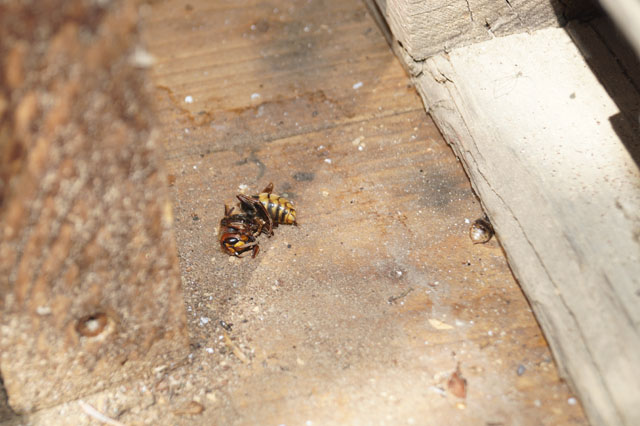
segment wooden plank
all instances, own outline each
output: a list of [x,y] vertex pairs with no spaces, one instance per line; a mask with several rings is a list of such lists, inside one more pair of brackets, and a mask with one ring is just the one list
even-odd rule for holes
[[[85,398],[85,402],[123,423],[210,425],[213,419],[220,424],[521,424],[587,424],[579,404],[559,377],[548,348],[496,240],[476,246],[468,238],[469,222],[483,213],[458,162],[428,117],[413,87],[359,0],[306,1],[191,0],[152,3],[143,33],[157,62],[152,71],[158,89],[156,103],[175,207],[175,221],[191,341],[189,361],[175,368],[157,369],[153,375]],[[278,191],[297,203],[299,227],[280,226],[272,238],[260,237],[261,253],[254,259],[234,259],[221,252],[216,235],[224,203],[234,203],[236,193],[259,191],[271,180]],[[85,423],[88,419],[80,404],[72,402],[20,418],[21,423]],[[458,362],[468,385],[465,399],[454,396],[446,385]],[[184,415],[185,407],[200,407],[202,414]]]
[[[303,1],[166,2],[154,4],[146,36],[157,63],[154,70],[169,171],[173,174],[177,238],[182,259],[186,304],[194,348],[191,366],[170,373],[172,379],[193,385],[180,389],[179,400],[166,390],[157,394],[177,405],[199,396],[207,418],[215,417],[222,424],[372,423],[384,418],[393,423],[430,420],[435,424],[504,422],[537,423],[585,423],[579,404],[569,405],[568,387],[559,382],[546,345],[496,241],[478,247],[469,242],[467,220],[483,214],[458,163],[425,113],[416,93],[358,0]],[[298,206],[300,227],[279,227],[272,239],[260,238],[261,252],[256,259],[229,260],[215,240],[224,202],[233,204],[236,192],[255,193],[270,181]],[[448,393],[446,383],[458,360],[470,387],[465,401]],[[162,415],[164,407],[153,407],[149,416]],[[217,396],[217,403],[202,394],[207,390]],[[123,415],[121,421],[136,421],[135,416]],[[246,354],[246,363],[236,355],[237,351]],[[233,324],[230,332],[219,324]],[[526,372],[518,376],[521,363]]]
[[430,56],[456,47],[515,33],[528,32],[545,27],[565,24],[565,17],[575,12],[574,1],[544,0],[517,0],[513,1],[495,0],[375,0],[397,40],[414,61],[421,61]]
[[422,76],[416,78],[419,90],[435,121],[462,161],[483,204],[489,213],[515,273],[533,308],[563,372],[578,391],[592,424],[639,424],[640,414],[636,397],[639,393],[640,339],[638,335],[640,320],[640,240],[638,236],[640,203],[640,173],[632,155],[638,150],[627,149],[618,134],[634,135],[627,121],[609,121],[621,113],[591,71],[568,35],[561,29],[547,29],[528,35],[515,35],[454,50],[446,56],[436,56],[426,61]]
[[138,41],[136,4],[123,1],[91,6],[60,1],[30,4],[14,1],[0,4],[0,50],[3,60],[0,99],[0,302],[0,369],[11,407],[18,413],[58,404],[143,374],[160,362],[177,362],[188,347],[175,244],[173,240],[171,207],[166,190],[166,179],[152,132],[153,119],[140,56],[131,56]]

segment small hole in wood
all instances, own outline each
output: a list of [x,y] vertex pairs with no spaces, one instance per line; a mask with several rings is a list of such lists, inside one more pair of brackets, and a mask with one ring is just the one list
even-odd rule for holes
[[108,318],[106,314],[102,313],[94,313],[96,314],[87,315],[79,319],[76,324],[76,331],[81,335],[87,337],[93,337],[97,336],[102,333],[105,329],[108,322]]

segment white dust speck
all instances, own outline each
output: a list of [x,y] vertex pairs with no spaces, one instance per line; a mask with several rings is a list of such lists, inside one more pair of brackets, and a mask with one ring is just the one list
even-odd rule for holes
[[436,319],[429,319],[428,321],[435,329],[440,330],[446,330],[453,329],[453,326],[450,325]]
[[136,67],[141,68],[148,68],[155,64],[156,61],[153,55],[138,45],[129,59],[131,64]]
[[324,162],[328,164],[331,164],[332,162],[333,161],[329,158],[325,158],[327,159],[324,159]]
[[185,97],[184,102],[187,103],[193,103],[193,97],[190,95],[189,95]]
[[360,81],[356,83],[352,86],[354,90],[360,89],[363,85],[363,82]]
[[260,98],[262,96],[258,93],[254,93],[252,94],[251,95],[251,100],[254,101]]
[[189,132],[190,132],[188,128],[185,128],[184,131],[185,134],[189,134]]
[[427,388],[429,391],[440,395],[444,397],[445,395],[446,397],[446,391],[442,388],[437,386],[433,386],[433,385]]
[[576,405],[577,403],[577,402],[576,398],[572,397],[569,397],[567,401],[569,405]]
[[206,317],[201,317],[200,320],[200,325],[202,326],[206,324],[210,321],[210,318]]
[[51,308],[48,306],[38,306],[36,309],[36,313],[41,316],[43,316],[51,314],[52,312]]
[[214,352],[214,349],[210,347],[209,347],[205,349],[206,351],[207,352],[211,354]]
[[469,224],[470,222],[471,221],[467,218],[464,219],[465,224]]

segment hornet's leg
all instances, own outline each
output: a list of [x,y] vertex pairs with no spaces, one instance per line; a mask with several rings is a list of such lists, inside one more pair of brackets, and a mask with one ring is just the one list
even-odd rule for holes
[[273,183],[269,183],[262,192],[264,193],[271,194],[273,190]]

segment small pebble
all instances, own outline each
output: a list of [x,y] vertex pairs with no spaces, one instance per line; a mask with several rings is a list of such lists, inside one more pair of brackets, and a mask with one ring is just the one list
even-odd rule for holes
[[526,370],[526,368],[521,364],[520,364],[517,369],[517,374],[518,376],[522,376]]

